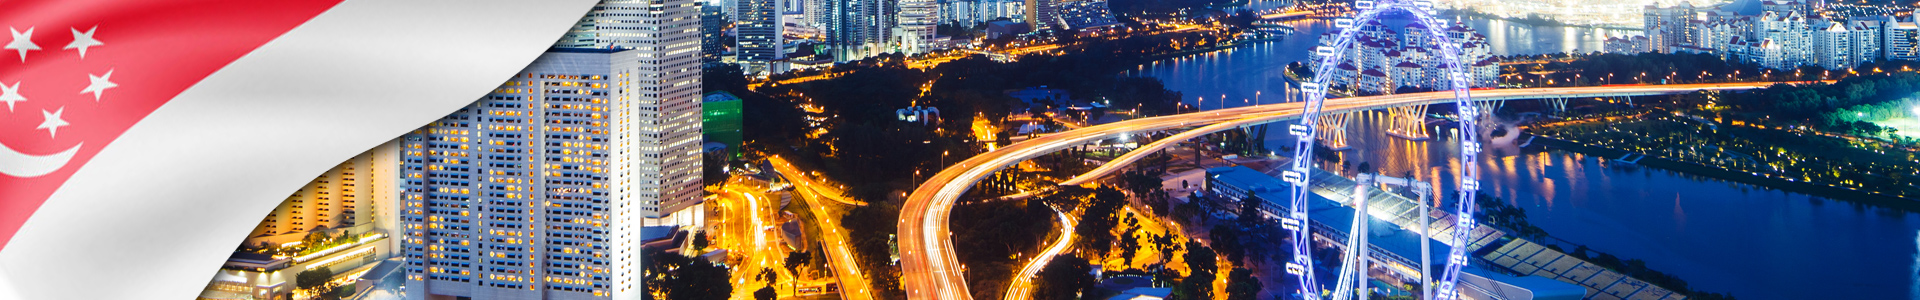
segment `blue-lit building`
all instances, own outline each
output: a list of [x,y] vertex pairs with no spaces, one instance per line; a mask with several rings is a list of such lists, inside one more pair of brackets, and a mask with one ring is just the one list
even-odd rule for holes
[[1205,181],[1206,199],[1201,205],[1232,214],[1238,214],[1243,202],[1252,196],[1265,201],[1261,206],[1271,218],[1284,215],[1292,198],[1290,185],[1271,176],[1243,166],[1231,166],[1206,169]]
[[[1403,228],[1386,219],[1392,212],[1376,210],[1369,213],[1375,216],[1366,224],[1373,268],[1393,271],[1391,276],[1417,283],[1421,275],[1420,264],[1422,242],[1428,247],[1427,260],[1436,264],[1446,262],[1452,247],[1435,240],[1423,238],[1416,229]],[[1291,185],[1264,173],[1242,166],[1208,168],[1206,178],[1207,204],[1218,210],[1237,213],[1243,201],[1259,198],[1264,215],[1271,217],[1283,216],[1292,205]],[[1517,277],[1469,267],[1462,275],[1462,295],[1467,299],[1546,300],[1581,299],[1586,291],[1585,287],[1548,278],[1533,276]],[[1319,244],[1343,248],[1359,210],[1328,198],[1322,194],[1341,193],[1335,189],[1316,188],[1309,195],[1308,217]],[[1418,293],[1414,291],[1393,290],[1394,284],[1372,286],[1376,291],[1385,294]],[[1335,174],[1317,171],[1313,176],[1317,179]],[[1430,270],[1436,274],[1442,271],[1441,266]],[[1338,266],[1321,266],[1332,269]]]

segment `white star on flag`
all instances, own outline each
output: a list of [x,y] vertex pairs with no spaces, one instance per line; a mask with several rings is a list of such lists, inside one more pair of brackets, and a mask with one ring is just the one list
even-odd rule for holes
[[93,38],[94,33],[98,26],[94,26],[87,31],[82,32],[74,28],[70,28],[75,39],[62,49],[78,49],[79,55],[83,60],[89,47],[96,46],[103,46],[103,43]]
[[25,63],[25,58],[28,51],[40,50],[41,48],[32,42],[31,38],[34,28],[30,26],[27,31],[23,32],[17,30],[12,27],[9,27],[12,37],[12,41],[2,48],[7,49],[18,50],[21,61]]
[[21,82],[16,81],[11,86],[0,84],[0,102],[6,102],[10,114],[14,109],[15,103],[28,100],[19,94],[18,90]]
[[56,136],[58,127],[68,126],[69,123],[60,118],[64,111],[64,107],[62,107],[50,112],[43,110],[44,121],[35,129],[45,129],[49,130],[50,139],[51,138]]
[[84,89],[79,93],[83,94],[90,92],[93,93],[96,101],[99,101],[102,93],[107,89],[117,87],[116,83],[110,81],[110,78],[114,70],[110,68],[104,75],[96,76],[92,74],[88,74],[89,80],[90,81],[89,86]]

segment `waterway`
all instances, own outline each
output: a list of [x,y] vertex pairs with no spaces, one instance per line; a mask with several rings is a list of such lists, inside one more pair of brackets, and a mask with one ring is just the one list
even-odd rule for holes
[[[1920,214],[1852,203],[1656,169],[1608,162],[1604,159],[1563,151],[1523,151],[1506,141],[1494,141],[1480,160],[1484,192],[1527,210],[1530,221],[1556,237],[1626,259],[1641,259],[1649,267],[1687,280],[1693,289],[1731,294],[1740,299],[1920,299]],[[1284,65],[1305,58],[1315,40],[1291,37],[1285,40],[1145,64],[1131,74],[1161,78],[1169,88],[1186,94],[1188,103],[1208,109],[1277,102]],[[1445,131],[1438,140],[1413,142],[1383,135],[1383,113],[1363,114],[1348,131],[1353,148],[1345,156],[1355,164],[1364,160],[1386,174],[1399,175],[1409,172],[1453,186],[1457,144]],[[1505,55],[1592,49],[1612,30],[1556,28],[1510,24],[1496,20],[1465,19],[1469,26],[1505,28],[1491,43]],[[1299,21],[1295,26],[1307,37],[1316,37],[1330,25],[1321,21]],[[1277,133],[1270,145],[1285,144]]]
[[[1309,19],[1286,23],[1296,29],[1296,33],[1281,40],[1168,59],[1139,66],[1129,74],[1161,78],[1169,87],[1176,87],[1188,97],[1189,104],[1200,104],[1210,109],[1255,101],[1280,101],[1266,96],[1282,91],[1285,64],[1311,58],[1310,49],[1318,45],[1318,37],[1333,28],[1332,22],[1321,19]],[[1587,52],[1601,50],[1607,37],[1637,35],[1639,31],[1629,30],[1529,25],[1502,20],[1472,17],[1444,16],[1473,28],[1487,36],[1488,45],[1494,55],[1525,55],[1572,52]],[[1389,18],[1382,21],[1388,25],[1406,25],[1410,20]]]

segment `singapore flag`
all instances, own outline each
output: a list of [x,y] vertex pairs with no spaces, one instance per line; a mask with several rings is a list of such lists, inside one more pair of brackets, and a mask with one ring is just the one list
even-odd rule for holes
[[594,0],[0,0],[0,86],[0,299],[193,299],[241,239],[287,195],[337,163],[472,102],[523,68],[592,8]]

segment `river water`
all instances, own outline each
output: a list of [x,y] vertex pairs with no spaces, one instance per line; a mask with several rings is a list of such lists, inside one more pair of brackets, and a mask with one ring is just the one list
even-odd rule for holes
[[[1693,289],[1731,294],[1741,299],[1920,299],[1920,214],[1840,201],[1644,167],[1609,165],[1603,159],[1562,151],[1528,152],[1496,139],[1480,161],[1485,192],[1526,210],[1531,222],[1556,237],[1626,259],[1643,259],[1649,267],[1688,281]],[[1283,66],[1306,58],[1315,38],[1289,38],[1285,40],[1172,59],[1141,66],[1131,74],[1161,78],[1169,88],[1186,94],[1188,104],[1211,108],[1278,102]],[[1383,113],[1362,114],[1349,129],[1353,149],[1345,155],[1350,162],[1367,161],[1386,174],[1414,173],[1423,178],[1438,178],[1443,186],[1452,186],[1457,143],[1443,132],[1438,140],[1415,142],[1384,136]],[[1497,54],[1529,54],[1596,49],[1605,36],[1626,31],[1517,25],[1505,21],[1463,18],[1463,22],[1488,34]],[[1316,37],[1331,25],[1323,21],[1295,21],[1300,37]],[[1281,145],[1280,133],[1270,145]]]

